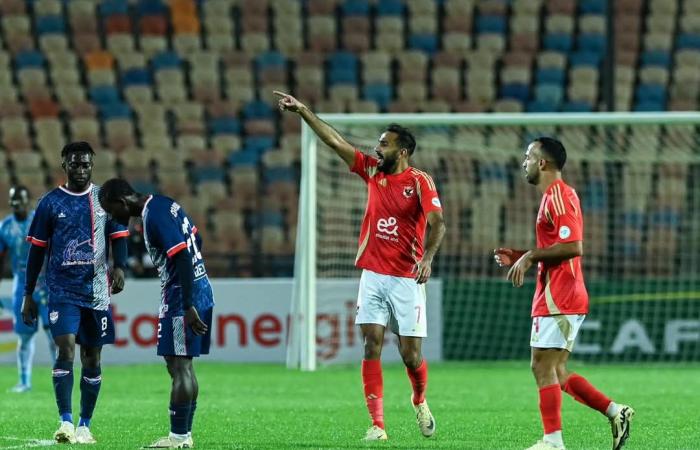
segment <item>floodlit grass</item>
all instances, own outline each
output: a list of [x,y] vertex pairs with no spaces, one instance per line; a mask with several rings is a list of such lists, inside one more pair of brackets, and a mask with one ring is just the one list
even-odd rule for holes
[[[365,444],[360,441],[370,424],[363,400],[359,365],[325,368],[313,373],[302,373],[271,365],[207,364],[203,358],[196,365],[200,386],[200,394],[194,428],[195,447],[202,449],[225,448],[258,449],[300,448],[388,448],[523,449],[533,444],[541,435],[537,391],[527,362],[487,363],[436,363],[429,366],[428,401],[436,418],[437,430],[433,438],[425,439],[419,433],[410,404],[410,385],[402,365],[387,365],[384,372],[385,416],[389,441]],[[614,399],[632,405],[637,412],[626,449],[700,449],[700,365],[574,365],[570,367],[580,373]],[[103,385],[91,429],[99,443],[93,449],[137,448],[167,434],[169,380],[164,365],[103,367]],[[0,448],[24,448],[38,446],[52,437],[58,421],[49,368],[36,367],[33,391],[22,395],[3,393],[0,409]],[[609,449],[611,437],[608,422],[604,417],[563,395],[563,430],[568,449]],[[10,388],[16,381],[16,369],[5,366],[0,371],[0,386]],[[76,375],[73,406],[76,419],[79,412],[79,381]]]

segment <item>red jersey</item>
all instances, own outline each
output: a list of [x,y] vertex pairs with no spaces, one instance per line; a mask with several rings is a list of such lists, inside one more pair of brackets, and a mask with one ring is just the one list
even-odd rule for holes
[[[533,298],[532,317],[562,314],[586,314],[588,310],[588,295],[584,282],[580,257],[575,257],[556,264],[539,262],[538,266],[536,290]],[[556,180],[547,189],[543,196],[537,217],[536,226],[537,248],[547,248],[556,244],[583,241],[583,218],[579,198],[573,189],[561,180]]]
[[356,267],[387,275],[413,278],[415,274],[415,265],[423,257],[423,245],[428,213],[442,210],[435,184],[430,176],[416,168],[410,167],[398,174],[388,175],[377,169],[378,159],[356,150],[354,164],[351,171],[360,175],[367,184],[368,199],[359,239],[359,249],[355,263]]

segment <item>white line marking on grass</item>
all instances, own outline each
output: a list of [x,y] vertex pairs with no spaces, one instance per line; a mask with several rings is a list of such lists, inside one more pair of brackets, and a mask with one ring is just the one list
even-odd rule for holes
[[57,443],[53,440],[49,440],[20,438],[11,436],[1,436],[0,440],[22,441],[25,442],[19,445],[5,446],[1,446],[0,448],[5,449],[27,448],[36,447],[52,446]]

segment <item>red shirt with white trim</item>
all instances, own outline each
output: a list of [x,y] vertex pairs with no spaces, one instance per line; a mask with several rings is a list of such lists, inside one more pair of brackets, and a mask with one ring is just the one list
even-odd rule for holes
[[[538,264],[536,290],[534,294],[531,317],[563,314],[587,314],[589,309],[588,295],[585,285],[582,270],[581,257],[576,257],[554,264],[541,261]],[[536,232],[537,248],[547,248],[560,243],[569,243],[583,240],[583,217],[579,199],[574,189],[561,180],[556,180],[547,189],[542,198],[536,222]]]
[[422,259],[424,239],[428,213],[443,211],[435,184],[429,175],[413,167],[409,167],[399,174],[387,175],[377,168],[378,162],[376,158],[356,150],[354,164],[351,171],[359,175],[367,183],[368,199],[360,233],[356,267],[387,275],[414,278],[416,263]]

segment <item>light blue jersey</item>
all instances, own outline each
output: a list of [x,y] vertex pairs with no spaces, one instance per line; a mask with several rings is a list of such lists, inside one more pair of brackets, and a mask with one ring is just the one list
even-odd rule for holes
[[[28,254],[30,246],[26,239],[29,227],[34,216],[34,211],[30,211],[27,217],[24,221],[20,221],[11,213],[0,222],[0,253],[7,252],[10,258],[13,277],[13,298],[22,298],[26,276],[26,267]],[[44,278],[42,274],[37,283],[37,290],[44,290]]]

